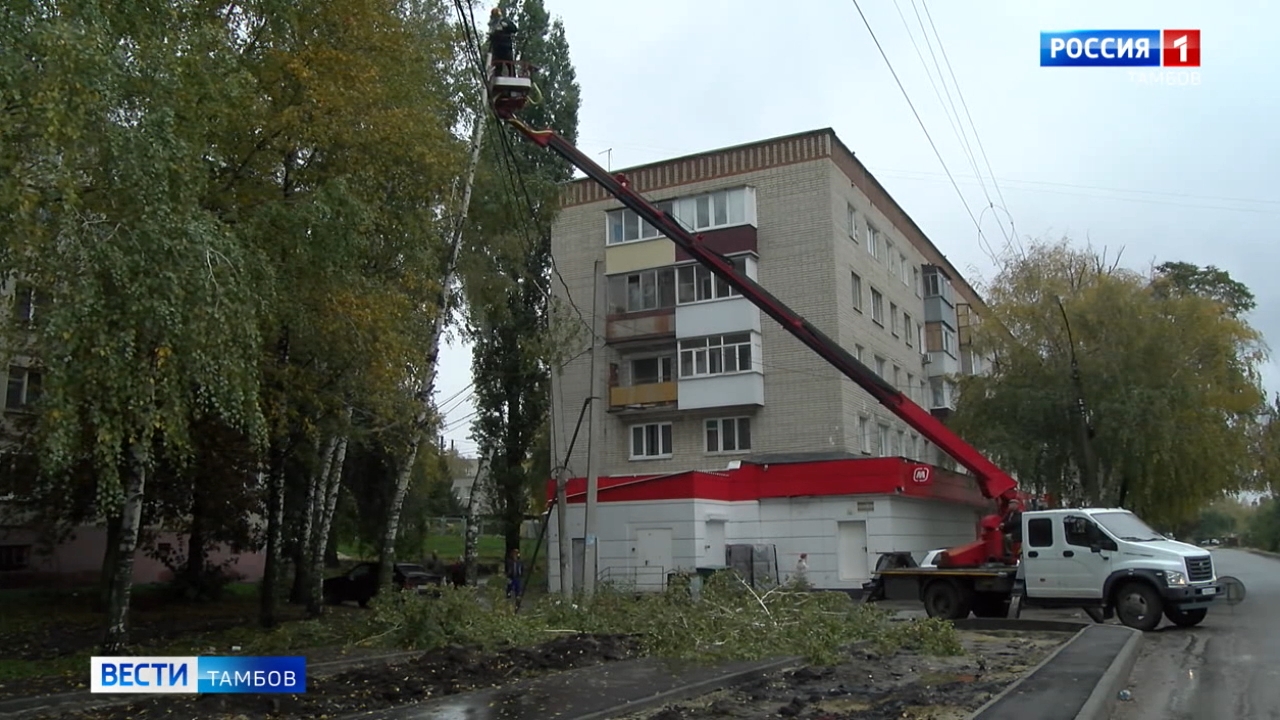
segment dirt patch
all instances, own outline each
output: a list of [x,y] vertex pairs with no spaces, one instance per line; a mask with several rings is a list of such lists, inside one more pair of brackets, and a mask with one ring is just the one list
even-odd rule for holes
[[306,694],[283,696],[243,695],[206,695],[150,699],[128,705],[84,711],[62,711],[37,717],[80,718],[84,720],[138,720],[144,718],[173,718],[260,717],[271,715],[293,718],[319,718],[391,707],[503,684],[523,678],[637,656],[639,644],[632,637],[575,635],[558,638],[533,648],[512,648],[491,652],[456,646],[428,652],[413,660],[389,666],[382,664],[351,670],[327,677],[309,678]]
[[1064,633],[959,632],[966,654],[952,657],[927,656],[905,651],[882,655],[863,649],[853,649],[845,661],[830,667],[802,667],[765,677],[734,689],[715,692],[689,701],[630,716],[625,720],[762,720],[789,717],[813,720],[962,720],[1070,637]]

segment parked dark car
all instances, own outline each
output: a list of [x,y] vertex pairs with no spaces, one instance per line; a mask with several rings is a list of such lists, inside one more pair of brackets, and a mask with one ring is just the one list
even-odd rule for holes
[[[356,565],[344,575],[329,578],[323,581],[324,596],[327,603],[334,604],[353,601],[364,607],[377,592],[376,580],[378,567],[377,563],[368,562]],[[398,590],[408,590],[420,593],[429,593],[437,589],[442,583],[442,576],[428,572],[422,565],[408,563],[395,563],[393,567],[393,586]]]

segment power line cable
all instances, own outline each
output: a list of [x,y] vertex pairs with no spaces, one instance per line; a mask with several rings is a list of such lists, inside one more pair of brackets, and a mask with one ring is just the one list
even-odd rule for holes
[[860,16],[880,54],[924,134],[932,149],[950,180],[966,211],[977,230],[980,243],[984,245],[991,259],[998,264],[998,260],[984,234],[982,229],[953,176],[909,95],[863,11],[858,0],[851,0]]

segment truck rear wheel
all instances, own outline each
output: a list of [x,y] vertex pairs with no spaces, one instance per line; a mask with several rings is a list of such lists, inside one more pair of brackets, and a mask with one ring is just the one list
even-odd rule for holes
[[1123,625],[1146,632],[1155,629],[1160,621],[1164,606],[1162,599],[1154,587],[1144,582],[1127,582],[1117,590],[1115,597],[1116,612]]
[[1208,608],[1200,608],[1182,609],[1175,606],[1165,608],[1164,613],[1165,617],[1171,622],[1180,627],[1194,627],[1204,620],[1207,615]]
[[973,601],[972,594],[968,589],[951,580],[933,580],[924,588],[924,606],[929,617],[956,620],[967,618],[970,613]]

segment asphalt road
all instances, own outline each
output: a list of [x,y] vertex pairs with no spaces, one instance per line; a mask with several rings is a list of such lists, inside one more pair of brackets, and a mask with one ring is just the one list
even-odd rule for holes
[[1218,575],[1239,577],[1247,589],[1245,600],[1236,606],[1216,605],[1198,628],[1180,629],[1166,623],[1146,635],[1142,653],[1130,677],[1131,701],[1117,702],[1111,720],[1257,720],[1280,719],[1280,560],[1240,551],[1223,549],[1212,552]]

